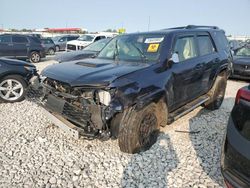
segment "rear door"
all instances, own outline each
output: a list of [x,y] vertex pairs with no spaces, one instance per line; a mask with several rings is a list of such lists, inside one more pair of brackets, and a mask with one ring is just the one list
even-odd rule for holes
[[199,57],[200,62],[203,66],[202,72],[203,70],[203,75],[201,85],[200,87],[202,88],[201,94],[205,94],[211,87],[213,83],[213,80],[214,76],[220,65],[220,57],[215,46],[214,42],[209,34],[210,33],[204,32],[197,34],[197,38]]
[[11,56],[13,51],[13,45],[11,40],[11,36],[9,35],[0,35],[0,56]]
[[174,106],[177,108],[194,99],[198,97],[202,89],[200,88],[201,82],[203,75],[202,69],[203,67],[199,59],[195,33],[188,33],[190,34],[179,35],[175,37],[175,40],[172,53],[177,53],[179,58],[178,62],[175,62],[171,68],[174,80],[173,79],[174,101]]
[[29,47],[29,42],[27,38],[28,37],[22,36],[14,36],[16,35],[12,36],[13,48],[13,56],[18,57],[27,57],[28,55],[28,50],[27,50]]

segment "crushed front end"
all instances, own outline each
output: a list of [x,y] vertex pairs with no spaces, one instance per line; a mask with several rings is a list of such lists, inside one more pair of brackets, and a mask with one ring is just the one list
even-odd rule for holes
[[58,126],[73,137],[78,138],[81,136],[88,139],[99,138],[105,139],[111,136],[109,125],[111,120],[114,115],[122,110],[122,107],[116,102],[112,99],[115,93],[114,89],[104,89],[100,87],[95,87],[91,86],[85,87],[72,87],[65,83],[55,80],[47,78],[42,82],[44,95],[42,98],[42,105],[46,110],[47,114],[54,124]]

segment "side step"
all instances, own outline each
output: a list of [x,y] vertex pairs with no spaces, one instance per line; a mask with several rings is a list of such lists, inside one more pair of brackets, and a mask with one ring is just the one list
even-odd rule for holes
[[176,120],[183,116],[192,111],[196,108],[204,103],[210,99],[211,98],[207,95],[204,95],[187,104],[170,113],[168,119],[168,123],[171,123]]

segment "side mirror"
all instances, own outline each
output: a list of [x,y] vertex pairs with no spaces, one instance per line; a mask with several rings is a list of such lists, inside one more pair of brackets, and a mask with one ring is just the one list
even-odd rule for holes
[[173,53],[171,58],[169,59],[174,63],[179,63],[179,56],[177,52]]

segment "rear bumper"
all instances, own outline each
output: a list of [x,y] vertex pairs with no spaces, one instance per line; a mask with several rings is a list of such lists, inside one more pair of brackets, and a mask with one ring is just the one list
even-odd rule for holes
[[231,116],[229,120],[227,134],[224,140],[224,144],[222,149],[221,162],[221,171],[226,183],[236,188],[249,188],[250,186],[250,178],[246,175],[249,174],[250,168],[250,161],[248,158],[248,149],[247,148],[249,144],[240,134],[236,128],[233,122],[232,118]]

